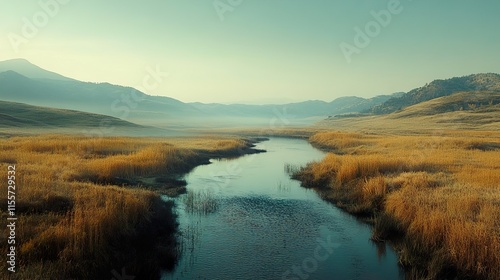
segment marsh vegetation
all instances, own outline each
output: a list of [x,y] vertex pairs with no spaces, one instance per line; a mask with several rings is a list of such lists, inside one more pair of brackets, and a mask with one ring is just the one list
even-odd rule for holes
[[[110,279],[112,269],[119,271],[124,266],[128,274],[147,279],[158,277],[160,270],[172,268],[176,260],[176,243],[174,235],[177,225],[172,209],[173,203],[162,200],[156,188],[169,183],[168,176],[174,177],[208,161],[209,157],[243,154],[250,151],[252,144],[248,141],[230,137],[222,138],[206,137],[161,139],[116,137],[102,138],[56,135],[8,137],[0,139],[0,168],[6,171],[9,164],[15,164],[17,168],[16,208],[18,217],[18,230],[17,237],[19,266],[16,275],[17,279],[52,279]],[[4,252],[7,245],[6,236],[2,236],[0,242]],[[7,185],[7,176],[2,176],[0,180],[1,185]],[[1,212],[2,220],[8,216],[3,208]],[[160,178],[149,185],[147,179]],[[6,262],[0,266],[6,271]]]
[[500,180],[499,132],[442,131],[434,134],[410,135],[381,135],[346,132],[324,132],[313,135],[309,140],[313,145],[330,152],[322,161],[311,163],[294,173],[294,177],[302,181],[304,186],[316,189],[323,197],[349,212],[374,223],[373,239],[379,241],[391,241],[398,252],[401,264],[409,268],[407,276],[412,279],[442,279],[449,277],[492,279],[500,279],[500,225],[498,218],[500,211],[500,190],[497,185]]

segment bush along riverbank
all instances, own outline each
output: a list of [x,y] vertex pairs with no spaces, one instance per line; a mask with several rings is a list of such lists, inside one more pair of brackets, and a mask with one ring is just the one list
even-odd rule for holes
[[500,224],[498,220],[500,213],[500,190],[497,185],[500,180],[500,149],[481,149],[477,147],[499,146],[499,132],[443,132],[438,135],[403,135],[383,136],[336,132],[323,132],[313,136],[308,140],[315,146],[329,152],[322,161],[311,163],[304,167],[290,170],[293,178],[301,181],[304,187],[313,188],[326,200],[374,225],[372,239],[377,242],[390,242],[397,252],[401,263],[406,269],[406,279],[500,279]]
[[[9,166],[16,167],[16,213],[17,217],[16,232],[16,272],[10,275],[10,279],[107,279],[132,276],[138,279],[158,279],[162,270],[173,269],[177,259],[177,247],[176,236],[177,224],[173,209],[173,202],[161,200],[161,193],[171,191],[173,195],[181,192],[185,184],[179,177],[198,165],[207,163],[210,157],[234,157],[249,153],[262,152],[253,149],[253,141],[227,137],[223,138],[209,137],[160,139],[116,137],[100,138],[60,135],[41,135],[37,136],[9,137],[0,139],[0,168],[7,171]],[[6,252],[8,244],[7,236],[1,235],[0,248]],[[1,218],[6,220],[9,213],[3,208],[0,213]],[[1,176],[0,184],[8,185],[7,176]],[[7,263],[3,262],[0,266],[7,273]]]

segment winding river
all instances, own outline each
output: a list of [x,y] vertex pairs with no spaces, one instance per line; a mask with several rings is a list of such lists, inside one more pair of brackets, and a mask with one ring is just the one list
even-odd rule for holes
[[188,193],[176,198],[181,247],[179,262],[173,272],[165,272],[161,279],[371,279],[404,279],[404,274],[397,264],[397,257],[390,247],[370,241],[371,231],[370,227],[322,200],[314,191],[300,187],[300,183],[289,178],[284,165],[299,166],[322,158],[324,153],[314,148],[304,140],[279,138],[273,138],[258,144],[256,148],[268,150],[266,153],[247,155],[233,160],[213,160],[212,164],[199,166],[186,176]]

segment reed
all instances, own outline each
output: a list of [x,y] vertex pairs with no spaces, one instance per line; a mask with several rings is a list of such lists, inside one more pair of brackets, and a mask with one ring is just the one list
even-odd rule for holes
[[355,133],[329,132],[318,133],[309,139],[313,145],[331,151],[322,161],[311,163],[294,174],[306,186],[315,188],[326,198],[349,212],[371,217],[374,222],[374,240],[392,240],[404,265],[411,268],[408,274],[411,279],[469,276],[482,279],[500,279],[500,225],[497,218],[500,214],[500,171],[500,145],[498,132],[467,132],[443,131],[438,134],[408,135],[367,135]]
[[188,191],[186,195],[183,198],[183,202],[188,212],[200,214],[205,214],[213,213],[217,210],[218,206],[218,201],[213,191],[209,189],[199,190]]
[[[58,135],[42,135],[38,136],[0,138],[0,170],[6,170],[9,164],[16,164],[16,202],[18,218],[17,243],[19,261],[16,275],[17,279],[111,279],[111,269],[119,271],[126,266],[128,274],[146,279],[155,278],[165,266],[173,266],[176,258],[175,236],[176,222],[171,203],[162,201],[158,193],[140,188],[125,188],[109,184],[98,184],[116,177],[131,179],[140,176],[171,175],[184,172],[196,166],[209,155],[239,152],[249,146],[248,141],[230,137],[222,138],[209,137],[164,139],[115,137],[105,138],[94,138]],[[7,237],[3,234],[0,238],[0,248],[7,252]],[[6,208],[1,208],[0,215],[3,220],[7,217]],[[7,185],[7,176],[0,176],[0,184]],[[1,269],[7,271],[6,262],[2,262]]]

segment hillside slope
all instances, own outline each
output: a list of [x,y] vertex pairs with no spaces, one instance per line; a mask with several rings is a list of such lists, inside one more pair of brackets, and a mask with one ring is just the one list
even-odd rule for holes
[[437,98],[407,107],[397,112],[383,115],[374,115],[359,117],[337,118],[331,118],[321,121],[316,124],[317,127],[346,130],[369,131],[400,132],[410,132],[414,133],[423,132],[427,130],[440,130],[444,129],[457,130],[465,129],[476,130],[500,130],[500,90],[498,91],[482,91],[460,92],[450,95]]
[[24,59],[13,59],[9,60],[3,61],[0,64],[0,72],[13,71],[32,79],[49,79],[67,81],[74,81],[76,80],[61,75],[50,71],[48,71],[30,63],[30,62]]
[[392,98],[379,105],[373,107],[370,112],[377,114],[388,114],[405,108],[409,106],[436,98],[453,94],[459,92],[482,91],[500,91],[500,75],[493,73],[488,73],[484,74],[476,74],[443,80],[436,80],[422,87],[414,89],[400,97]]
[[112,126],[116,127],[135,128],[143,127],[142,126],[116,118],[108,116],[77,111],[34,106],[14,102],[0,101],[0,127],[29,128],[29,127],[40,128],[66,128]]
[[461,92],[450,95],[437,98],[410,106],[401,111],[391,114],[391,117],[395,118],[399,118],[415,116],[429,116],[458,111],[467,111],[472,112],[489,111],[493,109],[496,105],[500,104],[500,91],[475,91],[471,92]]

